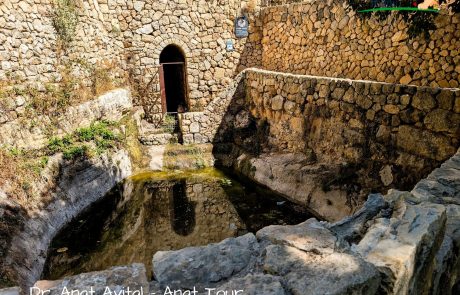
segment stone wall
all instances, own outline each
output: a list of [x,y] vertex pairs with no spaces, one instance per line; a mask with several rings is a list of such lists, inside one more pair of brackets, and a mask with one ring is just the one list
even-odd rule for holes
[[[121,22],[121,27],[129,31],[130,35],[127,39],[130,44],[127,50],[131,66],[136,77],[141,80],[141,84],[147,85],[153,78],[153,82],[148,90],[154,93],[142,103],[147,106],[146,112],[148,117],[150,111],[155,113],[160,112],[158,67],[160,54],[167,45],[174,44],[179,46],[184,52],[187,64],[188,92],[191,111],[201,111],[227,87],[238,72],[249,66],[259,66],[261,62],[261,24],[258,15],[258,9],[249,10],[245,9],[250,1],[238,1],[150,1],[140,6]],[[250,34],[248,38],[236,39],[234,35],[234,18],[242,14],[248,14],[250,22]],[[226,50],[226,40],[233,40],[235,50],[230,52]],[[121,7],[123,11],[130,8],[126,7]]]
[[[407,23],[407,16],[397,11],[381,21],[376,15],[358,13],[350,8],[347,1],[339,0],[328,0],[263,8],[261,15],[263,26],[263,49],[262,68],[270,70],[294,73],[343,78],[371,80],[385,82],[437,87],[458,87],[460,80],[460,14],[449,15],[444,10],[434,20],[436,29],[429,32],[429,40],[420,35],[410,39],[408,32],[411,25]],[[424,28],[429,25],[422,23],[413,25]]]
[[[110,62],[122,68],[123,60],[122,50],[123,48],[122,37],[105,22],[97,1],[85,0],[81,2],[82,6],[77,9],[78,15],[78,22],[74,39],[67,47],[65,52],[58,45],[58,35],[53,26],[52,13],[53,9],[52,0],[26,0],[22,1],[14,0],[7,0],[0,2],[0,81],[5,80],[23,81],[34,82],[53,82],[60,79],[62,75],[62,66],[69,60],[95,65]],[[73,69],[84,76],[84,67],[80,66]]]
[[[246,76],[247,102],[251,115],[259,121],[264,121],[268,128],[266,144],[271,151],[286,152],[303,152],[312,149],[318,160],[325,162],[342,162],[357,163],[370,160],[383,166],[391,165],[394,172],[402,169],[431,171],[434,167],[454,154],[460,145],[460,90],[397,85],[384,83],[284,74],[257,70],[247,72]],[[408,175],[398,175],[399,180],[405,179]]]
[[9,147],[13,146],[20,149],[38,149],[44,147],[52,136],[61,136],[71,133],[79,128],[87,127],[92,123],[99,120],[118,121],[130,111],[133,107],[131,95],[129,91],[125,89],[116,89],[99,97],[79,105],[70,107],[59,116],[45,115],[30,117],[25,116],[25,104],[24,100],[18,100],[11,107],[9,113],[15,113],[15,116],[10,116],[4,120],[0,120],[0,140],[1,144]]
[[[146,115],[150,119],[162,109],[159,99],[159,79],[158,70],[160,54],[165,47],[172,44],[177,45],[184,53],[187,64],[189,110],[202,111],[207,104],[218,96],[241,70],[249,66],[260,66],[262,54],[260,41],[262,32],[257,2],[245,0],[219,1],[201,1],[181,0],[171,1],[159,0],[137,1],[130,0],[116,1],[101,1],[85,0],[78,3],[78,24],[74,39],[63,51],[58,45],[58,36],[53,26],[52,10],[52,0],[27,1],[7,0],[0,4],[0,58],[0,82],[8,81],[17,85],[23,81],[34,82],[53,82],[62,79],[64,66],[71,63],[71,73],[87,79],[86,84],[91,84],[94,73],[87,70],[110,65],[120,71],[116,75],[129,75],[138,94],[136,103],[144,106]],[[249,38],[237,39],[234,35],[234,19],[243,14],[248,16],[250,21],[250,34]],[[226,51],[226,40],[234,41],[234,51]]]

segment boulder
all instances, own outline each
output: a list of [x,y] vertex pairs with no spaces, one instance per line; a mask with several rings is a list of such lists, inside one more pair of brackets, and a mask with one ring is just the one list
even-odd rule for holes
[[57,281],[38,281],[32,289],[33,294],[38,294],[39,290],[49,290],[48,295],[61,295],[66,287],[69,292],[73,290],[77,290],[81,292],[86,291],[94,290],[95,294],[102,294],[110,288],[111,291],[129,290],[134,291],[142,291],[147,294],[149,290],[149,284],[147,280],[145,266],[142,264],[134,264],[129,266],[119,266],[111,268],[107,270],[82,274],[65,278]]
[[264,263],[264,270],[268,273],[283,276],[285,280],[287,289],[294,295],[352,294],[376,294],[380,281],[379,273],[375,267],[371,264],[366,262],[359,257],[344,253],[318,254],[311,252],[305,252],[292,247],[281,245],[269,245],[266,250],[266,255]]
[[256,235],[261,242],[266,241],[275,244],[279,244],[291,246],[301,250],[322,253],[333,253],[337,239],[332,233],[331,231],[326,228],[319,222],[315,218],[307,220],[307,221],[297,225],[288,225],[286,226],[274,225],[266,227],[258,231]]
[[382,276],[382,282],[381,291],[387,294],[425,294],[429,288],[432,272],[434,265],[434,257],[443,241],[446,216],[444,206],[430,203],[411,204],[417,199],[408,193],[400,194],[392,204],[393,208],[393,216],[389,218],[376,219],[363,238],[356,247],[352,247],[366,260],[374,264],[379,270]]
[[359,238],[364,234],[366,227],[366,223],[374,218],[380,211],[388,206],[388,205],[384,199],[380,194],[370,194],[368,199],[360,210],[353,215],[342,220],[336,223],[329,225],[329,229],[342,239],[349,242],[357,238]]
[[224,294],[223,292],[227,292],[226,294],[231,294],[232,291],[236,291],[243,290],[241,294],[252,295],[285,295],[286,293],[281,284],[281,278],[275,276],[263,274],[250,274],[242,278],[236,278],[216,288],[215,292],[222,292],[220,294]]
[[237,238],[229,238],[219,243],[201,247],[191,247],[176,251],[160,251],[156,253],[153,258],[153,265],[154,275],[156,279],[161,285],[165,285],[179,289],[193,289],[193,287],[210,287],[214,284],[231,278],[236,275],[244,275],[255,266],[256,259],[259,254],[259,245],[256,238],[253,234],[247,234]]
[[[20,288],[18,287],[11,287],[13,288],[0,289],[0,295],[20,295]],[[282,292],[281,294],[283,294]]]

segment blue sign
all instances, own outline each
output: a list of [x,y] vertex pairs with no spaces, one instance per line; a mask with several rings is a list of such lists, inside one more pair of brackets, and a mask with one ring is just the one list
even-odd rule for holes
[[248,37],[249,33],[248,29],[249,27],[249,21],[247,17],[245,16],[241,16],[243,17],[238,17],[235,21],[235,34],[237,38],[244,38]]
[[234,47],[233,40],[227,40],[226,43],[226,50],[230,52],[230,51],[234,51]]

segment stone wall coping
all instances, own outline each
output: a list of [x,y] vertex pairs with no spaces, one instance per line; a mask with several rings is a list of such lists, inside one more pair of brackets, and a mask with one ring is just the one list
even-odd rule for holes
[[310,79],[320,79],[337,82],[348,82],[350,85],[357,82],[360,83],[374,84],[387,85],[393,85],[406,87],[410,87],[418,89],[436,89],[452,91],[460,91],[460,88],[453,88],[433,87],[425,86],[409,85],[397,83],[392,83],[382,82],[370,80],[357,80],[345,78],[338,78],[323,76],[306,75],[289,73],[276,71],[265,70],[257,68],[247,68],[242,72],[249,73],[257,73],[267,75],[277,76],[281,76],[289,78]]

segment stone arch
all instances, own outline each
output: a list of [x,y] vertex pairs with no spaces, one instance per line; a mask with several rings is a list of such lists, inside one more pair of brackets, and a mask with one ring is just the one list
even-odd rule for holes
[[189,99],[188,95],[189,89],[188,85],[187,64],[187,55],[183,49],[176,44],[167,44],[162,50],[159,55],[158,60],[160,67],[160,87],[162,99],[162,104],[163,112],[167,112],[171,113],[188,111],[189,105]]
[[164,48],[168,46],[169,45],[173,45],[177,46],[181,48],[185,56],[186,60],[190,60],[192,56],[191,55],[191,51],[187,43],[182,41],[182,40],[174,38],[164,38],[158,45],[153,53],[153,57],[159,65],[159,61],[160,55]]

